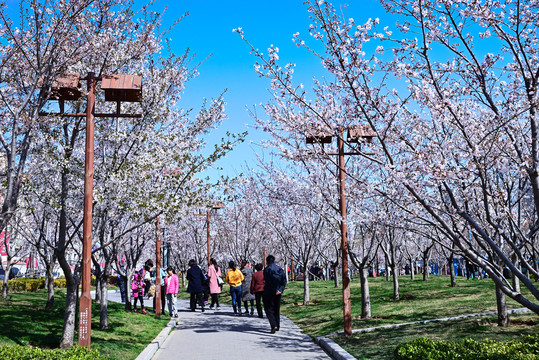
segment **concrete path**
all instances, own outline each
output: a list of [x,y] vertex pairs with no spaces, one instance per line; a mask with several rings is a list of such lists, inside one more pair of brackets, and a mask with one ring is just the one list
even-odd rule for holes
[[196,312],[189,312],[187,300],[178,300],[179,314],[179,321],[152,359],[157,360],[183,359],[196,360],[259,358],[286,360],[331,359],[327,354],[306,335],[289,319],[282,317],[280,331],[271,335],[269,323],[265,317],[261,319],[256,316],[234,316],[231,305],[222,305],[220,310],[207,310],[203,314],[198,308]]
[[[179,317],[175,327],[172,321],[173,328],[171,332],[164,330],[163,340],[159,339],[159,345],[141,354],[140,358],[156,360],[172,360],[176,359],[197,360],[224,360],[248,358],[267,358],[279,360],[323,360],[332,359],[327,353],[308,336],[302,333],[300,328],[287,318],[282,316],[280,330],[274,334],[270,334],[270,327],[267,319],[244,315],[240,317],[233,315],[232,305],[221,305],[221,311],[207,309],[203,314],[198,308],[196,312],[189,312],[189,301],[178,299]],[[108,301],[121,302],[119,291],[110,290],[108,294]],[[321,345],[331,352],[342,350],[336,344],[332,347]],[[145,298],[145,304],[148,309],[152,309],[152,301]],[[333,359],[345,359],[340,357],[334,354]],[[92,291],[92,297],[96,296]]]

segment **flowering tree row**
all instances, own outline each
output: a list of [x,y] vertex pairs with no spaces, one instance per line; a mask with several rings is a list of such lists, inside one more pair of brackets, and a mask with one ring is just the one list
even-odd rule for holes
[[[198,66],[191,63],[193,57],[188,51],[180,55],[168,54],[167,31],[162,29],[163,14],[152,10],[151,4],[136,8],[131,0],[97,1],[76,0],[55,2],[21,1],[17,17],[10,19],[4,3],[0,25],[3,41],[0,47],[0,141],[3,157],[0,177],[3,184],[0,230],[8,230],[12,239],[9,267],[15,251],[21,256],[30,252],[40,255],[47,266],[51,280],[55,263],[59,264],[67,280],[66,310],[61,347],[73,345],[77,291],[80,280],[80,261],[82,237],[82,208],[83,197],[85,120],[75,117],[39,116],[43,112],[57,112],[57,106],[49,100],[51,87],[57,77],[66,73],[127,74],[141,75],[143,79],[142,103],[122,104],[121,113],[142,114],[140,118],[97,118],[95,132],[93,259],[101,301],[101,328],[108,327],[106,312],[106,277],[112,267],[129,276],[145,253],[149,241],[155,240],[155,220],[164,214],[173,217],[187,206],[203,200],[208,184],[196,176],[233,147],[243,136],[232,136],[216,146],[214,152],[204,156],[200,152],[205,146],[204,136],[225,119],[223,97],[217,93],[216,99],[207,101],[197,115],[178,105],[187,81],[196,75]],[[115,113],[115,106],[105,102],[98,85],[96,96],[96,113]],[[66,103],[66,113],[85,113],[86,103],[81,100]],[[54,299],[52,284],[49,288],[49,307]],[[5,278],[3,292],[5,300],[9,283]]]
[[[321,158],[303,145],[305,137],[323,132],[335,135],[352,125],[366,125],[375,135],[375,141],[369,147],[352,145],[359,156],[351,156],[346,169],[349,180],[363,197],[381,197],[385,202],[407,214],[409,224],[430,230],[420,232],[429,238],[461,252],[472,262],[483,268],[496,285],[500,325],[506,324],[505,295],[539,314],[539,291],[528,275],[538,276],[537,238],[539,201],[537,123],[539,60],[537,53],[537,1],[476,1],[463,3],[455,1],[402,0],[381,2],[387,11],[394,15],[395,23],[381,24],[377,18],[362,23],[342,16],[327,1],[308,1],[306,5],[312,20],[309,34],[314,45],[296,33],[294,42],[312,52],[329,73],[325,79],[315,79],[311,90],[294,82],[294,64],[279,65],[279,48],[271,46],[266,56],[252,46],[259,74],[270,79],[274,97],[265,107],[267,118],[257,118],[260,126],[271,134],[285,157],[310,164]],[[370,215],[375,219],[385,206],[373,205],[379,209]],[[516,282],[504,275],[504,267],[516,278]],[[236,29],[240,36],[247,41],[242,29]],[[520,291],[520,284],[527,288],[527,295]]]

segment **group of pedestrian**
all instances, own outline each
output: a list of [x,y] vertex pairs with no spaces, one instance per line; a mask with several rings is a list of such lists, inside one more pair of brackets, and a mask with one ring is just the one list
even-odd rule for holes
[[[208,291],[208,297],[212,297],[209,309],[220,310],[219,295],[225,282],[229,284],[234,316],[254,315],[255,303],[258,317],[263,318],[263,306],[271,328],[271,333],[278,331],[280,327],[280,311],[281,297],[286,285],[286,277],[283,269],[276,265],[274,256],[270,255],[266,258],[267,266],[263,270],[263,265],[259,263],[254,266],[254,271],[247,261],[241,260],[239,269],[234,261],[230,261],[228,265],[229,268],[224,279],[223,274],[215,259],[211,259],[207,272],[203,271],[193,258],[188,262],[189,268],[185,275],[188,282],[187,291],[190,295],[190,311],[195,312],[198,305],[203,313],[205,310],[204,294]],[[148,260],[141,269],[135,272],[131,285],[134,311],[139,312],[137,308],[137,301],[140,305],[142,314],[147,312],[144,306],[144,295],[149,293],[154,295],[156,286],[160,286],[162,315],[165,315],[165,298],[167,303],[170,317],[178,317],[176,302],[179,286],[179,280],[172,267],[167,267],[166,272],[160,268],[160,284],[156,284],[157,276],[157,271],[152,261]],[[154,313],[156,310],[156,297],[153,295],[153,303]],[[245,312],[241,310],[243,305]]]
[[131,285],[133,300],[133,311],[138,313],[137,301],[141,308],[140,312],[147,313],[144,303],[144,294],[153,296],[153,312],[156,312],[156,303],[155,288],[159,285],[161,293],[160,299],[161,311],[161,315],[165,315],[165,299],[168,305],[169,315],[172,317],[178,317],[176,303],[177,296],[179,289],[179,279],[173,268],[169,266],[166,270],[160,269],[160,281],[157,285],[157,269],[154,265],[152,260],[147,260],[142,268],[134,272]]
[[[223,282],[221,269],[212,257],[206,275],[193,259],[189,263],[190,269],[186,272],[189,283],[187,290],[190,294],[190,311],[196,311],[196,305],[199,304],[201,311],[205,312],[203,297],[205,283],[207,284],[211,298],[210,309],[220,310],[218,295],[222,292],[222,287],[225,282],[229,284],[233,310],[235,316],[243,316],[241,314],[254,315],[255,303],[258,317],[263,319],[262,303],[271,327],[271,333],[274,333],[280,329],[280,311],[281,297],[286,285],[286,277],[283,269],[276,265],[274,255],[269,255],[266,259],[267,265],[264,270],[262,264],[255,264],[255,273],[250,265],[245,260],[241,261],[239,269],[234,261],[230,261],[228,265],[229,268]],[[246,311],[242,311],[242,303]]]

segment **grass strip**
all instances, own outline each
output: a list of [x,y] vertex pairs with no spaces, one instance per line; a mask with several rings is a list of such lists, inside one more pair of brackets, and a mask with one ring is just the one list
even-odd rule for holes
[[[57,290],[54,308],[50,310],[45,310],[47,292],[43,291],[24,293],[10,293],[8,303],[0,303],[0,317],[2,326],[0,326],[0,344],[17,344],[25,346],[29,345],[44,348],[57,348],[60,342],[63,325],[65,298],[65,293]],[[169,321],[168,317],[158,318],[154,315],[125,312],[123,304],[109,302],[108,312],[109,330],[99,330],[99,304],[93,304],[92,311],[92,338],[91,347],[107,358],[119,360],[135,359],[138,355],[159,333]],[[75,334],[75,345],[79,339]]]

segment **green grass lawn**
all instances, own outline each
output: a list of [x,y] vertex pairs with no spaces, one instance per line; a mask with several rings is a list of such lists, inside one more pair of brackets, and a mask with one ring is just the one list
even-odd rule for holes
[[332,338],[347,351],[358,359],[373,359],[388,360],[393,359],[393,351],[400,343],[407,342],[419,337],[457,341],[467,338],[472,338],[478,340],[486,338],[502,341],[520,337],[525,334],[536,334],[539,330],[537,315],[527,314],[512,317],[513,323],[510,327],[502,328],[496,326],[496,318],[477,318],[444,322],[412,325],[390,330],[380,330],[364,333],[357,333],[348,338],[341,335]]
[[[372,319],[366,320],[360,319],[361,309],[361,300],[359,280],[354,280],[351,284],[352,310],[352,329],[356,329],[462,315],[496,310],[496,301],[493,282],[489,280],[471,280],[459,279],[456,288],[450,288],[449,276],[431,276],[427,282],[417,279],[413,281],[403,276],[399,278],[401,300],[396,302],[392,300],[393,294],[392,282],[386,282],[384,278],[369,278],[372,310]],[[466,337],[480,338],[507,339],[517,337],[521,334],[530,334],[539,332],[539,318],[536,314],[512,315],[513,325],[508,328],[497,328],[496,317],[464,320],[422,325],[415,325],[389,330],[379,330],[374,332],[357,334],[350,337],[338,336],[333,339],[358,359],[391,359],[393,350],[398,344],[422,336],[451,340],[457,340]],[[326,281],[311,282],[311,305],[303,306],[303,282],[293,282],[288,284],[283,297],[282,313],[290,318],[310,336],[322,336],[343,330],[342,289],[334,287],[333,282]],[[518,308],[522,306],[508,298],[508,308]]]
[[[351,282],[353,329],[439,318],[497,310],[493,283],[489,280],[458,280],[456,288],[450,288],[448,276],[432,276],[426,283],[420,279],[412,281],[407,277],[400,277],[400,291],[401,301],[392,301],[392,283],[380,278],[369,278],[372,308],[372,319],[360,320],[361,304],[359,280]],[[333,337],[337,342],[358,359],[373,359],[390,360],[394,349],[400,343],[424,336],[441,339],[458,340],[467,337],[478,339],[487,338],[505,340],[517,337],[521,334],[533,334],[539,331],[539,317],[535,314],[511,315],[512,325],[507,328],[496,327],[496,317],[473,318],[457,321],[412,325],[390,330],[381,330],[365,333],[358,333],[350,337],[339,336]],[[0,303],[0,344],[12,344],[31,345],[46,348],[56,348],[59,344],[63,321],[64,296],[61,289],[56,292],[55,309],[45,312],[46,291],[42,290],[35,293],[10,293],[8,303]],[[124,312],[124,304],[109,303],[109,329],[105,331],[97,330],[99,325],[98,305],[94,304],[92,322],[92,347],[108,358],[122,360],[134,359],[157,335],[167,324],[168,318],[159,319],[154,316]],[[293,320],[307,334],[314,337],[342,331],[343,325],[342,302],[342,289],[334,287],[331,281],[311,281],[311,305],[303,306],[303,282],[292,282],[287,285],[282,301],[282,313]],[[229,288],[225,286],[220,296],[220,303],[230,304]],[[508,300],[508,308],[522,307],[514,301]],[[190,295],[181,290],[179,297],[186,300]]]
[[[45,289],[34,293],[10,293],[8,303],[0,303],[0,345],[11,344],[29,345],[44,348],[55,348],[59,345],[63,324],[65,297],[61,290],[57,290],[54,309],[48,312],[44,308],[47,296]],[[124,360],[135,359],[139,354],[159,333],[169,321],[168,317],[157,318],[156,316],[125,312],[123,304],[109,303],[109,330],[99,330],[99,304],[93,304],[92,323],[92,349],[96,349],[104,356],[110,359]],[[75,334],[75,345],[78,340]]]

